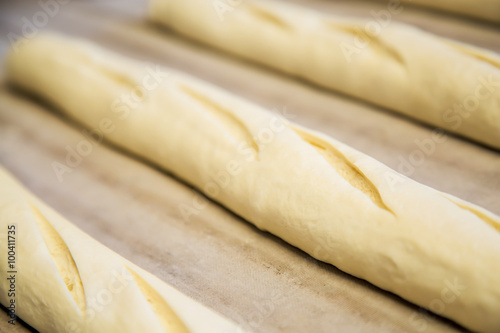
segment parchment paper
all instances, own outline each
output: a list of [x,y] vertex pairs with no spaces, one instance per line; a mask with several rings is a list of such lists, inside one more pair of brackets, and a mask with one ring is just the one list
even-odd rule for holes
[[[0,162],[31,190],[83,230],[107,246],[185,293],[238,323],[249,331],[268,332],[461,332],[465,330],[446,320],[430,314],[399,298],[314,259],[270,234],[258,230],[250,224],[213,202],[186,221],[178,211],[181,204],[191,204],[198,192],[171,176],[106,145],[95,146],[91,154],[59,182],[51,166],[52,161],[64,162],[67,146],[73,147],[84,138],[81,126],[58,115],[54,108],[2,85],[0,89]],[[292,121],[326,133],[374,157],[420,182],[478,204],[500,215],[500,153],[453,136],[438,144],[422,163],[405,169],[405,162],[419,148],[415,141],[431,138],[431,128],[365,103],[315,87],[265,68],[233,58],[148,24],[144,19],[146,5],[145,1],[72,1],[59,8],[43,27],[90,39],[127,56],[179,69],[200,77],[277,112],[286,112]],[[428,30],[500,52],[500,27],[406,7],[394,20],[409,22]],[[9,32],[21,35],[26,19],[30,21],[42,9],[36,1],[26,2],[1,2],[0,7],[0,61],[9,46]],[[294,1],[335,13],[371,17],[371,11],[383,10],[387,4],[377,2],[313,0]],[[7,322],[7,315],[0,313],[0,332],[26,332],[19,324],[14,330]]]

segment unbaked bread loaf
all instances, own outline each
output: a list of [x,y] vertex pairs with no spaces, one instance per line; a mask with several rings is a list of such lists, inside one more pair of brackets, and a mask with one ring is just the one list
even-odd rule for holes
[[500,23],[500,0],[441,0],[437,1],[433,0],[400,0],[404,5],[409,4],[423,6],[443,11],[454,13],[492,22]]
[[[9,82],[43,98],[77,121],[96,131],[104,121],[108,124],[105,139],[177,176],[263,230],[268,231],[317,258],[459,323],[472,330],[487,333],[499,332],[500,325],[500,218],[484,209],[406,178],[379,162],[327,136],[286,121],[276,115],[213,86],[173,70],[129,60],[101,49],[90,43],[54,35],[41,35],[8,55],[6,73]],[[189,207],[180,206],[181,213],[189,214]]]
[[88,333],[187,332],[220,332],[233,333],[237,331],[237,326],[171,287],[102,245],[80,230],[21,186],[0,166],[0,236],[2,247],[0,261],[0,303],[41,333]]
[[391,5],[384,13],[380,12],[370,19],[358,19],[333,16],[293,5],[272,1],[247,0],[231,2],[233,6],[219,7],[220,1],[204,0],[151,0],[149,14],[151,20],[195,40],[306,80],[323,87],[350,95],[472,139],[500,150],[500,56],[489,51],[436,36],[410,26],[393,21],[400,9]]

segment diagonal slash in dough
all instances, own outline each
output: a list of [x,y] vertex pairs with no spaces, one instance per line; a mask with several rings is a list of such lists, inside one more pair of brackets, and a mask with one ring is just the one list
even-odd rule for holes
[[302,139],[315,148],[318,153],[333,167],[336,172],[346,180],[349,184],[362,192],[370,198],[372,202],[382,209],[387,211],[394,215],[394,213],[385,205],[379,192],[375,185],[364,175],[360,169],[351,162],[339,151],[330,144],[304,131],[297,128],[292,128]]
[[73,299],[83,315],[85,314],[85,297],[82,282],[76,265],[70,251],[63,239],[41,212],[30,202],[30,207],[38,227],[42,235],[44,242],[61,278],[65,284]]

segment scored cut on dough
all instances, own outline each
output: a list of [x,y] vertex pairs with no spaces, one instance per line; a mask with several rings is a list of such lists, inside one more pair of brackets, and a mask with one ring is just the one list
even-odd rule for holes
[[[73,225],[25,189],[4,169],[0,166],[0,236],[5,247],[0,258],[0,264],[4,269],[0,270],[0,303],[9,309],[10,301],[14,300],[16,315],[41,333],[60,333],[161,332],[220,332],[233,333],[237,331],[238,326],[188,297],[99,243]],[[12,274],[6,270],[8,266],[7,245],[8,227],[15,225],[15,262]],[[15,295],[9,295],[11,274],[15,275]]]
[[[325,135],[288,122],[278,116],[209,84],[173,70],[134,61],[106,51],[91,43],[50,34],[43,34],[8,54],[5,75],[10,83],[43,98],[59,108],[63,112],[89,128],[98,128],[103,120],[114,124],[113,130],[105,133],[106,140],[160,167],[185,181],[263,230],[270,232],[318,259],[455,321],[472,330],[488,333],[498,332],[500,328],[500,218],[477,206],[413,181],[364,154]],[[151,77],[152,69],[156,72],[157,86],[152,85]],[[180,206],[181,213],[190,212],[189,207]],[[438,301],[446,305],[438,308],[432,305]]]
[[500,23],[500,0],[441,0],[437,1],[433,0],[399,0],[404,4],[408,4],[428,7],[439,10],[458,14],[493,22]]
[[328,15],[306,8],[274,1],[245,0],[225,10],[216,7],[217,0],[150,0],[149,19],[192,39],[306,80],[317,85],[361,99],[496,148],[500,150],[500,56],[493,52],[433,35],[408,25],[394,22],[394,13],[388,23],[379,23],[374,19],[360,19]]

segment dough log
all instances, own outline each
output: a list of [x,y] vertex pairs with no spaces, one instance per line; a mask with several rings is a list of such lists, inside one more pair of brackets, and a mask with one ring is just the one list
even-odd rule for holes
[[400,113],[426,123],[472,139],[500,150],[500,55],[489,51],[436,36],[413,27],[392,21],[380,25],[375,19],[365,20],[326,15],[312,10],[274,1],[245,0],[225,11],[218,10],[213,0],[151,0],[149,14],[151,20],[195,40],[306,80],[322,87],[358,98]]
[[[183,332],[222,332],[231,333],[236,332],[237,326],[171,287],[99,243],[81,231],[25,189],[0,166],[0,236],[2,247],[0,261],[0,303],[9,309],[13,300],[16,315],[42,333],[92,333]],[[8,245],[12,247],[14,258],[8,263]]]
[[[370,157],[332,138],[286,121],[278,116],[211,85],[175,71],[133,61],[105,51],[90,43],[54,35],[41,35],[7,56],[6,76],[11,83],[45,99],[73,118],[90,128],[96,128],[105,120],[115,126],[105,134],[106,140],[168,171],[192,185],[263,230],[267,230],[318,259],[453,320],[474,331],[494,333],[500,330],[500,218],[477,206],[408,179]],[[437,308],[432,304],[446,296],[446,306]],[[153,69],[157,80],[151,80]]]

